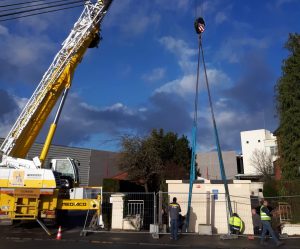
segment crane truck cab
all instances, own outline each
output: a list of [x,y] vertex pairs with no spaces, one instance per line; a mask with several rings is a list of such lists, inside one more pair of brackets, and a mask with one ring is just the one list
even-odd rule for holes
[[67,158],[51,159],[50,164],[50,168],[53,172],[57,180],[58,185],[59,185],[63,188],[71,188],[78,187],[80,182],[79,179],[79,172],[78,168],[80,164],[78,160],[68,157]]
[[69,157],[56,159],[51,159],[48,167],[44,168],[40,167],[42,166],[37,156],[31,160],[11,157],[5,155],[1,155],[0,162],[0,189],[3,187],[24,187],[31,188],[29,187],[38,188],[57,188],[70,189],[79,186],[79,172],[78,167],[80,164],[78,160]]

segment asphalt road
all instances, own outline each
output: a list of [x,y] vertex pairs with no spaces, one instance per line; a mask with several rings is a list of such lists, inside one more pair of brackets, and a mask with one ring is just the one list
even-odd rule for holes
[[[170,240],[168,235],[160,235],[159,239],[155,239],[148,233],[135,233],[113,232],[107,232],[91,233],[86,236],[79,236],[83,226],[70,225],[62,227],[62,240],[56,240],[57,227],[51,227],[52,236],[48,236],[38,224],[34,223],[19,224],[14,226],[0,226],[0,249],[28,249],[48,249],[52,248],[75,249],[88,249],[92,248],[111,249],[117,248],[132,249],[141,248],[145,249],[182,248],[213,249],[247,249],[270,248],[274,248],[273,241],[268,241],[268,247],[260,247],[258,239],[254,240],[248,240],[245,236],[235,240],[220,240],[219,236],[204,236],[183,234],[178,241]],[[300,238],[293,238],[285,241],[286,244],[280,248],[298,249],[300,244]]]
[[166,248],[170,249],[175,248],[177,249],[181,247],[177,246],[155,245],[151,245],[117,244],[106,244],[93,242],[83,241],[79,242],[69,241],[54,241],[56,240],[48,241],[26,240],[16,240],[2,240],[0,248],[21,249],[51,249],[55,248],[72,249],[95,249],[99,248],[104,249],[115,249],[119,248],[130,249],[138,249],[142,248],[147,249],[161,249]]

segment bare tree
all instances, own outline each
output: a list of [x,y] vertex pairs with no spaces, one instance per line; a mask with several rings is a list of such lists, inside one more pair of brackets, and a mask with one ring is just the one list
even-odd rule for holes
[[271,154],[266,152],[265,150],[261,150],[255,149],[250,160],[251,165],[255,168],[260,175],[266,180],[271,178],[274,173],[273,159]]

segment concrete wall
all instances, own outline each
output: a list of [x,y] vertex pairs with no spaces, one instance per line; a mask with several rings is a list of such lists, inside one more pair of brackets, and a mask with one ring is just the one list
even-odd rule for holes
[[120,153],[111,152],[107,151],[102,151],[92,150],[91,153],[90,164],[89,185],[94,186],[98,185],[102,185],[104,177],[105,178],[111,178],[121,172],[118,166],[119,163]]
[[[196,157],[197,166],[202,176],[203,177],[207,179],[221,179],[219,161],[218,157],[217,152],[208,152],[204,153],[197,153],[197,159]],[[227,179],[234,179],[234,175],[238,174],[237,166],[237,162],[236,155],[235,151],[223,151],[222,154],[223,161],[226,172],[226,175]]]
[[[269,154],[274,154],[273,150],[277,151],[277,143],[276,138],[270,131],[263,129],[258,130],[244,131],[243,131],[239,134],[241,134],[241,142],[243,157],[244,170],[244,174],[256,174],[258,173],[254,166],[253,166],[251,162],[251,158],[253,157],[253,152],[256,150],[265,151]],[[273,157],[273,162],[277,158],[275,155]]]
[[[227,209],[224,186],[223,184],[211,184],[209,180],[204,183],[194,183],[191,207],[191,211],[189,231],[192,232],[198,232],[198,224],[211,224],[213,228],[213,232],[221,234],[228,232]],[[251,192],[250,187],[252,181],[244,180],[234,180],[232,184],[229,184],[229,189],[233,211],[234,212],[238,213],[241,218],[245,223],[245,234],[253,234],[253,229],[250,196]],[[189,184],[188,182],[184,183],[180,180],[167,180],[169,196],[171,201],[173,197],[177,197],[178,202],[181,206],[182,211],[182,215],[186,215],[187,211]],[[218,192],[215,198],[213,193],[215,193]]]

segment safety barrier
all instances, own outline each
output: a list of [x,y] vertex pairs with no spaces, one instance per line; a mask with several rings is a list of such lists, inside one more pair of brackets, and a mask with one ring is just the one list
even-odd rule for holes
[[155,224],[156,207],[155,209],[156,197],[155,193],[112,193],[104,192],[102,202],[102,211],[104,226],[109,230],[116,230],[139,231],[145,231],[149,230],[150,224]]
[[282,233],[286,233],[289,235],[300,235],[300,195],[295,195],[297,196],[284,196],[272,197],[264,198],[269,201],[268,202],[270,206],[274,208],[273,212],[272,210],[273,215],[272,220],[272,224],[273,228]]
[[[158,213],[158,224],[161,229],[165,232],[169,231],[169,227],[168,204],[172,201],[173,197],[176,197],[178,202],[181,207],[181,215],[179,221],[179,230],[183,232],[187,231],[191,233],[199,233],[199,226],[209,226],[211,229],[211,233],[228,233],[228,219],[227,202],[224,194],[216,193],[215,194],[209,193],[204,194],[202,193],[194,193],[192,197],[190,212],[190,219],[188,228],[185,227],[185,216],[187,212],[188,200],[188,193],[164,193],[160,192],[162,193],[158,193],[158,206],[160,211]],[[235,207],[240,210],[243,210],[243,203],[235,202]]]
[[[208,228],[212,234],[224,234],[228,233],[228,220],[229,216],[225,194],[216,192],[198,193],[194,193],[191,204],[191,210],[190,223],[187,230],[184,221],[187,210],[188,198],[188,193],[163,192],[155,193],[114,193],[102,192],[102,219],[105,231],[149,232],[150,224],[158,225],[160,233],[169,233],[169,223],[168,205],[175,196],[181,207],[181,217],[179,222],[180,232],[199,233]],[[279,196],[281,197],[264,198],[269,200],[269,204],[274,208],[272,221],[274,229],[280,232],[283,226],[295,222],[299,222],[300,206],[300,196]],[[238,196],[230,195],[233,212],[238,214],[244,222],[244,234],[254,234],[253,222],[254,216],[251,211],[251,209],[259,207],[261,201],[258,197]]]

